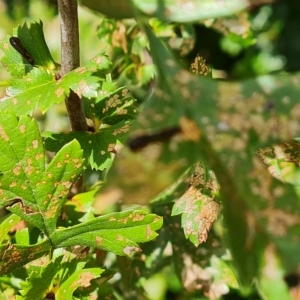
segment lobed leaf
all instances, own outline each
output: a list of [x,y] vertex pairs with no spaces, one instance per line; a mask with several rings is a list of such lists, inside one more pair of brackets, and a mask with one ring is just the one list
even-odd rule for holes
[[153,214],[148,214],[143,211],[124,211],[126,212],[114,213],[99,217],[84,223],[66,229],[53,232],[51,236],[52,243],[56,247],[62,247],[79,245],[99,248],[116,253],[118,255],[125,255],[129,256],[140,249],[137,243],[148,242],[157,236],[156,230],[158,230],[162,225],[162,218]]
[[20,292],[24,300],[37,299],[44,299],[48,291],[51,290],[51,285],[54,278],[58,271],[60,271],[62,262],[63,256],[58,256],[55,260],[49,261],[45,267],[41,265],[39,269],[31,272],[26,281],[21,283],[21,288],[22,288]]
[[172,215],[176,215],[181,214],[182,221],[181,222],[186,238],[189,238],[192,243],[196,246],[206,241],[208,236],[208,232],[211,228],[213,223],[217,218],[219,214],[220,206],[214,199],[219,189],[219,187],[215,177],[211,172],[206,172],[205,168],[199,164],[197,164],[194,169],[193,173],[190,177],[190,182],[189,187],[185,193],[177,200],[176,200],[172,210]]
[[103,82],[101,89],[97,98],[85,99],[84,103],[86,115],[89,118],[93,121],[95,126],[95,130],[98,131],[99,129],[99,125],[104,124],[113,125],[121,121],[133,119],[137,113],[137,109],[135,105],[135,100],[129,93],[128,89],[122,87],[115,89],[111,90],[111,84],[108,82]]
[[45,240],[33,245],[28,246],[22,245],[11,244],[1,245],[0,248],[0,255],[1,259],[0,264],[0,274],[5,275],[10,273],[24,265],[46,254],[50,251],[52,246],[50,240]]
[[73,273],[69,277],[59,288],[55,296],[55,299],[60,300],[65,300],[72,299],[73,292],[79,287],[87,287],[91,284],[90,281],[94,279],[99,278],[102,272],[103,274],[104,270],[105,269],[95,268],[88,268],[86,269],[78,270]]
[[55,103],[58,103],[62,101],[68,96],[71,89],[81,97],[84,96],[89,97],[96,96],[99,85],[99,77],[104,76],[104,75],[96,72],[108,72],[111,65],[111,63],[103,53],[91,60],[84,66],[78,68],[70,72],[60,79],[56,80],[53,75],[48,73],[46,70],[39,68],[33,68],[31,72],[21,79],[15,79],[11,80],[11,85],[8,91],[8,97],[3,98],[0,104],[0,108],[3,110],[10,110],[14,111],[16,115],[30,114],[37,105],[43,113]]
[[54,158],[49,165],[45,169],[45,155],[42,141],[36,121],[26,116],[21,116],[19,120],[13,113],[2,113],[0,120],[0,146],[2,150],[1,162],[0,193],[0,203],[1,207],[9,205],[8,209],[35,226],[47,234],[55,230],[57,218],[68,194],[71,187],[81,173],[83,168],[82,152],[77,141],[72,141],[61,149]]
[[[22,44],[27,51],[32,57],[34,61],[34,66],[47,70],[50,74],[55,72],[58,66],[54,61],[47,46],[44,35],[43,30],[43,25],[41,21],[39,23],[35,22],[30,24],[29,27],[26,23],[22,26],[19,26],[13,30],[13,35],[19,38]],[[0,42],[0,48],[5,54],[1,60],[4,65],[10,73],[14,76],[21,77],[25,75],[34,68],[28,63],[12,46],[9,41],[10,36],[7,36],[5,41]]]
[[121,145],[126,137],[130,127],[131,121],[137,113],[137,109],[134,104],[136,100],[130,96],[127,89],[122,87],[112,92],[113,85],[108,81],[104,81],[98,96],[98,97],[88,99],[84,98],[86,116],[93,121],[94,128],[94,132],[71,132],[66,134],[62,133],[54,133],[48,132],[42,133],[45,138],[46,149],[50,151],[56,152],[64,145],[75,138],[78,140],[84,150],[84,157],[89,161],[91,168],[103,170],[111,166],[113,159],[112,154],[118,152]]
[[80,144],[84,152],[83,153],[84,157],[89,161],[91,168],[99,170],[103,170],[110,167],[112,163],[113,159],[112,154],[117,152],[120,145],[124,140],[130,127],[130,122],[124,121],[110,127],[101,129],[99,132],[92,133],[90,132],[71,132],[66,134],[60,133],[57,134],[48,132],[44,133],[43,136],[46,137],[45,142],[46,150],[56,152],[62,147],[74,139],[76,139]]

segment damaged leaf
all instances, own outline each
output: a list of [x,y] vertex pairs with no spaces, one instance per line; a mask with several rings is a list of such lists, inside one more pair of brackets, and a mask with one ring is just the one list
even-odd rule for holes
[[78,245],[93,247],[116,253],[117,255],[130,256],[135,252],[141,251],[137,243],[148,242],[157,236],[156,230],[158,230],[162,225],[162,217],[153,214],[149,214],[144,211],[125,211],[118,213],[114,213],[102,216],[81,224],[75,225],[75,226],[54,232],[51,236],[51,240],[56,247],[62,247]]
[[220,205],[214,199],[219,189],[219,187],[215,177],[212,172],[206,172],[206,170],[201,164],[196,164],[193,174],[190,177],[188,190],[177,200],[176,200],[172,210],[172,215],[182,214],[182,221],[181,223],[185,233],[185,235],[196,247],[207,240],[208,233],[219,214]]
[[46,168],[45,163],[45,157],[44,148],[36,121],[27,116],[22,116],[18,119],[13,113],[1,113],[0,124],[0,146],[2,150],[0,173],[1,171],[0,184],[0,205],[6,208],[28,222],[37,227],[47,235],[55,230],[57,218],[65,201],[71,187],[83,170],[82,152],[77,141],[73,141],[66,145],[54,158]]
[[52,246],[50,240],[46,240],[37,244],[28,246],[22,245],[18,245],[8,244],[0,246],[0,258],[1,256],[0,265],[0,274],[5,275],[10,273],[22,266],[48,253]]

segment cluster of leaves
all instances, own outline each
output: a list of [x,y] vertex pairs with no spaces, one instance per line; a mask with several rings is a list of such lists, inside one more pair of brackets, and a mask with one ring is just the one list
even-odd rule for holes
[[[21,44],[32,57],[33,64],[28,64],[21,52],[12,45],[9,35],[1,44],[1,48],[5,54],[2,61],[13,77],[10,81],[2,83],[8,85],[7,95],[1,102],[0,142],[2,150],[1,161],[1,193],[0,205],[9,212],[1,219],[0,274],[8,274],[43,256],[48,255],[48,263],[44,258],[28,269],[23,269],[25,283],[21,283],[21,292],[23,299],[32,299],[33,293],[35,299],[41,299],[50,293],[55,293],[57,299],[69,299],[78,287],[88,287],[92,279],[99,277],[103,270],[96,268],[84,268],[88,260],[80,262],[75,258],[87,247],[109,251],[119,255],[132,255],[140,250],[138,243],[149,241],[158,235],[155,231],[162,226],[162,218],[142,210],[119,212],[98,216],[90,212],[83,222],[76,220],[70,225],[67,219],[73,216],[61,213],[73,185],[87,167],[102,171],[110,166],[113,153],[122,141],[137,110],[134,105],[134,100],[124,87],[117,89],[110,79],[111,62],[103,52],[82,66],[60,78],[59,73],[59,65],[54,62],[46,45],[41,22],[16,28],[13,35],[19,38]],[[72,88],[85,102],[86,115],[93,122],[94,132],[75,132],[68,134],[53,134],[44,132],[44,142],[37,123],[31,116],[36,106],[44,113],[54,104],[63,101]],[[55,156],[48,162],[45,150],[56,152]],[[13,236],[13,226],[18,226],[19,230]],[[57,227],[57,221],[62,218],[61,226]],[[93,200],[92,194],[88,199],[91,204]],[[79,245],[80,249],[70,250]],[[68,251],[60,251],[67,246]],[[12,286],[12,281],[5,281]],[[83,202],[79,195],[79,202]]]
[[[176,25],[166,25],[162,22],[189,22],[217,18],[208,25],[220,31],[231,40],[246,47],[254,41],[245,12],[232,17],[226,17],[252,5],[268,1],[190,1],[182,10],[182,2],[173,0],[144,2],[122,0],[111,2],[82,0],[83,5],[114,17],[135,17],[137,21],[125,22],[103,19],[98,35],[112,45],[114,66],[103,52],[82,66],[60,78],[58,64],[53,61],[44,39],[41,24],[36,23],[19,27],[14,32],[34,60],[34,65],[29,64],[11,45],[8,37],[0,45],[5,55],[2,61],[14,78],[8,82],[7,97],[0,102],[0,145],[2,150],[0,174],[0,205],[10,212],[1,220],[0,273],[11,277],[2,277],[0,282],[20,292],[19,299],[41,299],[53,296],[57,299],[103,297],[134,299],[146,299],[147,279],[159,272],[169,272],[172,264],[187,299],[194,296],[218,299],[232,288],[250,294],[255,279],[258,293],[266,299],[292,299],[283,276],[297,270],[299,259],[300,210],[297,180],[299,161],[299,105],[297,101],[299,92],[299,74],[271,75],[247,80],[223,81],[212,78],[210,70],[199,55],[187,71],[173,54],[188,53],[193,44],[193,33],[189,24],[179,26],[182,37],[186,33],[187,42],[180,40],[180,46],[171,51],[166,45],[174,46],[170,38],[176,36]],[[83,101],[86,115],[92,123],[93,131],[62,133],[44,132],[40,134],[37,122],[29,116],[37,106],[44,114],[53,105],[62,101],[71,90],[75,91]],[[67,202],[70,189],[86,168],[95,170],[104,176],[109,169],[100,197],[104,197],[105,192],[118,191],[124,204],[148,204],[147,210],[129,210],[98,216],[92,204],[97,189],[77,195]],[[134,100],[125,87],[118,87],[112,82],[110,72],[128,81],[127,71],[134,70],[130,75],[129,82],[142,87],[153,78],[152,66],[144,60],[148,48],[158,76],[151,86],[152,92],[138,115]],[[45,150],[57,153],[49,162]],[[15,277],[22,280],[20,284],[13,283]],[[109,265],[108,270],[100,269],[99,266]],[[113,278],[116,269],[120,276]],[[122,147],[128,138],[128,147]]]
[[[172,214],[182,214],[181,223],[174,226],[183,227],[186,236],[196,245],[205,240],[206,234],[218,213],[217,202],[221,202],[226,230],[221,234],[222,240],[231,252],[234,268],[238,275],[239,289],[248,292],[252,289],[252,282],[256,277],[261,295],[270,299],[276,299],[279,293],[282,299],[291,299],[283,276],[295,271],[299,263],[297,252],[299,248],[299,204],[296,181],[299,152],[299,144],[294,139],[299,135],[298,114],[299,74],[266,76],[247,80],[226,82],[193,75],[184,69],[174,56],[154,34],[142,18],[138,23],[149,39],[151,56],[157,69],[157,85],[149,100],[143,105],[143,109],[132,129],[129,145],[139,152],[134,154],[124,150],[123,156],[117,159],[108,179],[112,186],[122,188],[124,201],[135,202],[142,198],[145,202],[155,199],[151,206],[156,207],[168,202],[176,201]],[[199,160],[204,164],[200,172],[195,173],[202,179],[196,184],[190,179],[190,185],[186,184],[186,193],[182,196],[184,189],[179,191],[173,186],[169,186],[190,166]],[[216,193],[215,184],[211,184],[206,168],[213,170],[221,190]],[[161,17],[159,9],[145,9],[141,6],[137,5],[146,15]],[[181,244],[180,249],[182,261],[185,253],[192,253]],[[168,20],[176,21],[166,5]],[[180,277],[184,268],[176,264]],[[161,142],[158,137],[163,137],[169,141]],[[217,201],[209,198],[212,192]],[[273,276],[267,271],[273,269]],[[203,177],[208,181],[203,185]]]

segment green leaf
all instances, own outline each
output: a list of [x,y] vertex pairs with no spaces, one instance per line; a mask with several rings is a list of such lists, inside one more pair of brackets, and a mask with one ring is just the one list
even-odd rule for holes
[[29,229],[27,228],[23,228],[23,229],[16,231],[15,236],[15,243],[21,245],[30,245],[30,240]]
[[2,244],[3,240],[7,239],[7,235],[11,230],[21,219],[20,217],[14,214],[9,214],[4,217],[1,218],[0,223],[0,244]]
[[105,73],[110,69],[111,63],[107,57],[102,52],[93,59],[89,61],[83,66],[76,69],[70,72],[57,81],[54,76],[48,73],[46,70],[38,68],[33,68],[33,70],[21,79],[15,79],[11,80],[11,85],[8,89],[8,97],[3,98],[0,104],[0,110],[10,110],[14,111],[16,115],[21,115],[30,114],[37,105],[43,113],[54,103],[58,103],[65,99],[68,96],[71,89],[81,97],[83,96],[88,97],[96,96],[99,85],[100,85],[99,80],[105,77]]
[[133,119],[137,113],[137,107],[134,105],[136,101],[129,93],[128,89],[124,87],[121,87],[117,89],[113,88],[111,92],[111,86],[110,82],[105,81],[102,85],[99,94],[98,98],[85,99],[84,103],[86,115],[86,117],[90,118],[94,123],[96,132],[99,130],[99,125],[104,124],[113,125],[121,121]]
[[95,198],[95,195],[98,191],[98,189],[94,189],[87,192],[77,194],[68,201],[65,204],[63,208],[63,214],[67,215],[66,219],[62,218],[58,220],[58,227],[66,227],[90,220],[94,218],[95,207],[93,206]]
[[52,246],[50,240],[45,240],[37,244],[28,246],[22,245],[17,245],[9,244],[0,246],[0,255],[1,259],[0,264],[0,274],[5,275],[10,273],[22,266],[44,255],[49,252]]
[[73,273],[69,277],[59,288],[56,295],[55,294],[55,299],[60,300],[67,300],[72,299],[73,292],[79,287],[83,287],[84,288],[90,286],[90,281],[94,279],[99,278],[102,272],[103,274],[104,270],[105,269],[95,268],[88,268],[86,269],[78,270]]
[[[47,46],[44,35],[43,30],[43,25],[41,21],[39,23],[35,22],[30,24],[29,27],[26,23],[22,26],[19,26],[13,30],[14,32],[14,36],[18,37],[25,49],[29,52],[32,57],[34,61],[34,65],[40,68],[43,68],[49,72],[50,74],[53,73],[58,66],[54,61]],[[0,43],[0,48],[5,54],[1,60],[7,69],[13,76],[17,76],[21,77],[28,73],[28,72],[34,68],[23,58],[21,54],[16,51],[12,46],[9,41],[9,36],[7,36],[5,41]]]
[[78,140],[84,152],[84,158],[88,159],[91,167],[98,170],[103,170],[110,167],[114,158],[112,154],[117,152],[120,145],[124,140],[130,127],[130,121],[123,121],[109,127],[101,129],[99,132],[92,133],[90,132],[72,132],[65,134],[60,133],[58,134],[47,132],[43,133],[43,136],[46,137],[45,144],[46,150],[56,152],[68,142],[74,139]]
[[[164,21],[183,22],[190,22],[202,20],[216,18],[223,16],[229,15],[246,8],[250,5],[249,1],[229,0],[221,2],[216,0],[192,0],[187,3],[183,3],[177,0],[163,0],[165,1],[150,0],[146,2],[139,0],[134,0],[132,1],[136,8],[149,17],[155,17]],[[89,8],[100,12],[114,18],[127,18],[136,16],[134,9],[131,6],[131,1],[127,0],[116,0],[113,2],[106,2],[90,0],[81,0],[81,3]]]
[[54,277],[61,268],[62,266],[62,262],[63,256],[59,256],[54,260],[47,263],[46,266],[42,266],[37,270],[32,272],[27,279],[26,282],[22,282],[21,285],[22,288],[20,292],[24,300],[39,299],[44,299],[47,292],[48,291]]
[[136,251],[141,251],[137,244],[137,243],[146,242],[151,240],[157,236],[156,230],[158,230],[162,225],[162,218],[153,214],[148,214],[143,211],[126,211],[118,213],[114,213],[99,217],[84,223],[66,229],[53,232],[51,236],[51,240],[55,247],[64,247],[68,246],[79,245],[99,248],[116,253],[118,255],[125,255],[130,256]]
[[1,183],[0,193],[1,197],[0,202],[1,207],[9,205],[9,210],[40,229],[47,234],[51,233],[56,227],[56,221],[62,207],[72,185],[81,173],[83,168],[82,152],[77,141],[72,141],[61,149],[54,158],[49,165],[45,169],[45,155],[42,142],[36,121],[26,116],[21,116],[19,121],[13,113],[1,113],[0,124],[0,146],[2,150],[0,171],[1,171],[0,183]]
[[44,132],[46,149],[50,151],[56,152],[65,144],[74,139],[78,140],[84,150],[84,157],[89,161],[91,168],[102,170],[110,167],[113,160],[113,156],[118,150],[126,137],[130,127],[131,121],[137,113],[137,109],[134,104],[136,100],[131,97],[126,88],[122,87],[113,91],[110,90],[113,88],[109,82],[105,81],[102,86],[98,98],[84,99],[84,102],[86,114],[93,122],[95,132],[71,132],[66,134],[62,133],[58,133]]

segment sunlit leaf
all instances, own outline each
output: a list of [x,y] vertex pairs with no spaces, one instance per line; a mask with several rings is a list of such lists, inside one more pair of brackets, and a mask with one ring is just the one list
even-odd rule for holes
[[46,139],[45,144],[48,151],[56,152],[62,147],[74,139],[78,140],[84,150],[84,157],[89,160],[90,166],[95,169],[102,170],[110,167],[112,163],[113,159],[113,154],[118,152],[118,148],[124,140],[130,127],[130,122],[121,122],[108,128],[104,128],[99,131],[94,133],[88,132],[72,132],[65,134],[57,134],[48,132],[43,134]]
[[56,152],[64,145],[73,139],[77,139],[84,150],[84,156],[89,162],[91,167],[99,170],[103,170],[111,166],[113,159],[113,154],[117,153],[125,139],[130,128],[131,121],[137,113],[137,109],[134,104],[136,100],[128,94],[128,90],[124,88],[120,88],[110,93],[110,86],[103,84],[102,88],[97,98],[85,99],[85,106],[86,116],[93,121],[94,132],[71,132],[66,134],[62,133],[54,133],[48,132],[42,133],[45,138],[46,149],[50,151]]
[[55,260],[48,262],[45,266],[41,265],[39,269],[31,272],[31,273],[27,279],[26,282],[22,282],[21,285],[22,288],[20,292],[24,300],[37,299],[44,299],[51,286],[51,283],[54,277],[61,268],[61,264],[62,262],[63,256],[58,256]]
[[21,116],[19,121],[14,114],[6,113],[2,113],[0,120],[0,145],[2,150],[0,171],[1,175],[0,179],[1,185],[0,193],[1,197],[0,202],[1,206],[9,206],[8,209],[18,215],[25,220],[37,227],[45,233],[48,234],[56,228],[56,221],[62,207],[73,183],[81,173],[83,168],[82,152],[77,141],[73,141],[61,149],[47,167],[45,167],[45,155],[42,141],[36,121],[26,116]]
[[12,229],[21,219],[20,217],[14,214],[10,214],[0,219],[0,244],[2,244],[2,242],[7,236],[7,235]]
[[[110,69],[111,63],[107,57],[102,53],[86,63],[86,65],[78,68],[70,72],[57,81],[54,76],[43,69],[39,68],[33,68],[31,72],[21,79],[11,79],[11,85],[7,91],[8,96],[3,98],[0,104],[1,111],[7,109],[14,111],[17,115],[30,114],[37,105],[43,113],[53,104],[63,101],[69,94],[71,89],[81,97],[83,96],[90,97],[97,95],[97,90],[100,85],[98,75],[104,77],[106,72]],[[96,72],[103,72],[100,75]]]
[[[22,26],[19,26],[13,30],[13,35],[19,38],[22,44],[26,50],[32,57],[34,62],[33,65],[39,68],[43,68],[49,72],[47,73],[54,74],[59,67],[54,61],[50,53],[46,43],[43,31],[43,26],[42,22],[36,23],[30,23],[29,27],[26,23]],[[33,69],[33,66],[28,63],[12,46],[9,41],[9,36],[7,36],[6,40],[0,43],[0,48],[5,54],[1,60],[9,72],[14,76],[22,77],[23,76]]]
[[105,269],[95,268],[88,268],[86,269],[78,270],[71,274],[69,278],[62,284],[58,290],[56,296],[55,294],[55,299],[60,300],[65,300],[72,299],[73,292],[79,287],[83,287],[84,288],[88,287],[91,283],[89,282],[92,280],[100,277],[101,273],[103,273]]
[[162,218],[153,214],[148,214],[143,211],[126,211],[119,213],[114,213],[99,217],[84,223],[68,228],[54,232],[51,236],[52,243],[57,247],[62,247],[79,245],[99,248],[116,253],[118,255],[124,255],[129,256],[138,251],[139,253],[140,249],[137,243],[146,242],[151,240],[157,236],[156,230],[158,230],[162,225]]
[[12,272],[22,266],[44,255],[49,252],[52,246],[50,240],[46,240],[34,245],[27,246],[21,245],[17,245],[9,244],[0,246],[0,255],[1,259],[0,264],[0,274],[8,274]]

